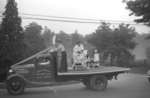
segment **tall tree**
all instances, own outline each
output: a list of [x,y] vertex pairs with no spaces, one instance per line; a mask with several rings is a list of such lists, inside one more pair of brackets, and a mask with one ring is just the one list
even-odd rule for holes
[[102,23],[96,30],[96,31],[91,34],[87,36],[87,41],[91,44],[97,48],[102,56],[101,60],[103,61],[107,59],[109,55],[108,51],[112,45],[112,31],[109,24],[107,23]]
[[140,17],[139,19],[135,19],[135,21],[141,23],[145,23],[145,24],[150,26],[150,12],[149,14],[150,10],[150,0],[124,0],[127,5],[127,10],[128,8],[131,12],[130,16],[131,15],[134,15]]
[[54,33],[55,32],[52,32],[49,28],[45,26],[43,32],[42,36],[44,40],[45,45],[46,47],[50,47],[52,44],[52,40]]
[[113,46],[112,50],[114,51],[112,51],[113,57],[111,58],[116,58],[118,66],[119,65],[123,66],[130,65],[128,64],[132,62],[130,61],[133,61],[134,57],[134,55],[132,55],[131,50],[133,50],[135,48],[136,44],[136,43],[133,39],[136,35],[138,33],[136,33],[134,28],[130,27],[129,25],[121,24],[120,24],[118,28],[113,31]]
[[58,39],[62,40],[63,43],[66,48],[66,49],[70,48],[72,43],[71,44],[71,40],[70,35],[61,30],[57,35],[56,35]]
[[74,32],[74,33],[71,34],[72,45],[74,46],[78,41],[81,41],[83,44],[84,40],[84,38],[81,34],[80,35],[76,29]]
[[5,7],[5,12],[3,14],[3,18],[1,26],[0,35],[0,65],[1,68],[5,69],[11,65],[17,62],[22,59],[23,59],[22,52],[24,48],[23,39],[22,41],[23,37],[23,36],[21,24],[21,19],[18,15],[18,11],[17,4],[15,1],[16,0],[7,0],[7,3]]
[[24,54],[26,58],[27,57],[30,56],[46,48],[43,37],[42,36],[42,32],[41,34],[42,28],[39,24],[38,24],[34,22],[30,23],[30,24],[26,26],[24,33],[24,43],[26,44],[27,48],[26,49],[26,53]]
[[[92,34],[88,36],[88,42],[92,44],[99,50],[103,60],[108,60],[106,59],[110,58],[110,62],[111,64],[115,64],[124,66],[126,64],[122,62],[124,61],[127,62],[133,58],[132,53],[131,55],[130,50],[134,49],[135,45],[136,45],[133,39],[135,35],[135,33],[134,29],[130,28],[129,25],[120,24],[118,28],[114,30],[110,28],[109,24],[105,23],[102,23],[102,25],[98,27],[98,29]],[[129,58],[131,59],[128,59]]]
[[99,26],[96,31],[91,34],[87,36],[86,35],[88,42],[89,42],[95,46],[99,51],[104,52],[107,48],[108,47],[110,46],[112,41],[111,42],[112,38],[112,31],[109,26],[109,24],[105,23],[101,23],[103,24]]

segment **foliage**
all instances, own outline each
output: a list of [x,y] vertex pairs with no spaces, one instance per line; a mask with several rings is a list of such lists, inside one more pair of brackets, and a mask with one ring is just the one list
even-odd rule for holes
[[147,47],[146,50],[146,54],[147,60],[149,60],[150,62],[150,47]]
[[24,55],[26,57],[30,56],[46,48],[44,41],[42,37],[41,30],[42,32],[42,27],[36,23],[34,22],[30,23],[30,24],[26,26],[24,33],[24,43],[25,43],[27,47]]
[[74,45],[77,43],[75,42],[82,41],[84,44],[84,40],[85,41],[83,36],[77,32],[77,29],[75,32],[71,34],[67,34],[66,32],[62,31],[60,31],[57,35],[56,33],[57,38],[61,40],[63,44],[64,45],[67,52],[68,61],[68,65],[71,65],[72,63],[72,56],[73,50],[72,52]]
[[144,23],[150,26],[150,12],[149,14],[150,10],[150,0],[133,0],[135,1],[131,0],[129,1],[125,1],[125,2],[127,5],[127,9],[129,9],[132,13],[129,15],[134,15],[140,17],[140,18],[135,20],[135,21],[140,23]]
[[49,28],[45,26],[45,27],[43,31],[42,37],[44,41],[45,46],[48,47],[52,45],[52,40],[54,33],[55,32],[52,32]]
[[65,49],[69,50],[67,49],[71,50],[70,49],[72,50],[74,46],[76,43],[76,42],[80,41],[84,43],[84,37],[76,31],[74,33],[70,34],[65,33],[64,31],[60,31],[57,35],[56,33],[58,39],[62,40],[63,43],[65,47],[68,47]]
[[80,42],[84,43],[84,38],[81,34],[80,35],[76,29],[75,32],[71,34],[72,45],[74,46],[78,41],[82,41]]
[[135,48],[136,44],[133,40],[133,37],[134,39],[136,33],[135,32],[133,28],[129,27],[129,25],[120,24],[118,28],[114,30],[110,28],[110,25],[106,23],[102,23],[102,25],[100,25],[94,33],[88,36],[88,42],[94,45],[99,51],[102,57],[101,59],[104,61],[107,61],[109,57],[110,64],[113,65],[125,66],[125,63],[129,63],[132,58],[133,61],[134,56],[132,55],[130,51]]
[[0,35],[0,48],[1,46],[0,51],[0,69],[3,68],[1,69],[5,72],[6,72],[5,68],[6,69],[13,64],[21,60],[22,58],[23,60],[22,52],[24,51],[24,47],[25,47],[22,38],[23,40],[23,36],[21,24],[21,19],[18,15],[18,10],[17,5],[15,1],[16,0],[7,0],[7,3],[5,8],[5,12],[3,14],[3,18],[1,26]]
[[70,43],[70,39],[71,39],[69,34],[65,33],[64,31],[60,31],[57,35],[56,33],[57,38],[61,40],[66,47],[68,44],[72,44]]

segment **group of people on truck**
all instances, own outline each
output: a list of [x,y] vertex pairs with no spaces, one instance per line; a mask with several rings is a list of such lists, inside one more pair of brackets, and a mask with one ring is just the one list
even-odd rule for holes
[[[84,49],[84,45],[79,41],[78,41],[73,48],[73,52],[72,55],[73,61],[72,68],[75,70],[82,70],[86,69],[95,68],[99,67],[100,63],[99,64],[100,60],[99,56],[100,56],[97,49],[95,49],[93,53],[93,57],[91,58],[89,55],[88,50]],[[67,54],[64,46],[61,40],[57,39],[55,45],[57,52],[58,61],[57,66],[57,70],[60,72],[66,72],[67,70]]]
[[89,55],[88,50],[84,49],[84,45],[79,41],[80,42],[77,42],[73,49],[73,69],[78,70],[80,70],[81,68],[81,70],[85,68],[85,69],[94,68],[92,67],[96,68],[94,67],[99,67],[99,62],[100,62],[98,50],[96,48],[94,51],[92,59]]

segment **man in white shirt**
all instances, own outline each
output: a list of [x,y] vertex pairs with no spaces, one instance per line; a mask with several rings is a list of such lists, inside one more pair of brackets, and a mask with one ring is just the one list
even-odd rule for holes
[[84,46],[80,41],[78,42],[77,42],[73,49],[73,67],[79,66],[82,67],[84,60]]
[[79,52],[77,53],[82,52],[83,52],[84,48],[83,44],[79,41],[80,42],[77,42],[73,49],[73,52],[75,53]]

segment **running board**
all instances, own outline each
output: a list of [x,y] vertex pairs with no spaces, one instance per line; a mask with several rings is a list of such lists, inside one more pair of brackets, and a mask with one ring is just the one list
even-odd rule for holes
[[68,85],[73,84],[80,83],[80,81],[71,81],[67,82],[31,82],[27,84],[30,85],[26,87],[33,87],[46,86],[54,86],[58,85],[56,86],[63,85]]

